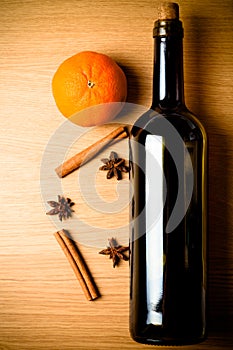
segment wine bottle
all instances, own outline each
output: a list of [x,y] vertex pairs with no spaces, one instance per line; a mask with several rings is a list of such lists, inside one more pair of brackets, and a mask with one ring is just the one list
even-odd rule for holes
[[198,119],[187,109],[184,99],[183,66],[183,25],[179,18],[179,6],[174,3],[163,3],[159,9],[153,32],[154,43],[153,99],[151,108],[136,121],[132,128],[130,136],[130,181],[131,185],[130,234],[130,332],[133,339],[138,342],[159,345],[177,345],[198,343],[206,338],[206,241],[207,219],[206,186],[207,178],[207,138],[204,128]]

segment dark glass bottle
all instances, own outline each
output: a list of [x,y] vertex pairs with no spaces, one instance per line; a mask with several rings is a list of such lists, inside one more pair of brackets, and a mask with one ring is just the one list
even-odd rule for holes
[[204,128],[194,115],[186,108],[184,100],[183,75],[183,32],[182,23],[179,19],[179,6],[173,3],[164,3],[159,12],[159,19],[155,22],[154,33],[155,44],[153,90],[153,101],[151,109],[139,118],[131,130],[130,141],[130,177],[132,193],[131,211],[130,254],[130,331],[133,339],[142,343],[167,345],[190,344],[202,341],[206,336],[206,233],[207,223],[206,182],[207,140]]

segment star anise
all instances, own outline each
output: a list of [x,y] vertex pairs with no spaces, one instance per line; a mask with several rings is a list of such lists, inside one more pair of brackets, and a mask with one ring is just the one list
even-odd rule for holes
[[99,254],[108,255],[109,255],[109,258],[113,260],[113,267],[115,268],[119,263],[121,259],[127,261],[129,260],[129,257],[124,254],[123,253],[129,250],[129,246],[124,246],[118,245],[116,239],[112,238],[110,239],[109,240],[109,247],[108,247],[105,249],[100,251]]
[[98,169],[101,170],[107,170],[107,179],[109,179],[113,177],[114,175],[118,180],[122,179],[122,172],[126,172],[125,173],[129,172],[129,168],[125,165],[125,159],[121,158],[118,158],[118,154],[117,153],[112,151],[110,154],[109,158],[104,158],[100,160],[105,164]]
[[57,213],[60,220],[61,222],[62,220],[63,219],[67,219],[72,216],[72,212],[74,212],[74,211],[71,207],[75,204],[70,198],[66,198],[62,196],[58,195],[58,202],[54,201],[49,201],[47,202],[53,209],[46,213],[48,215],[57,215]]

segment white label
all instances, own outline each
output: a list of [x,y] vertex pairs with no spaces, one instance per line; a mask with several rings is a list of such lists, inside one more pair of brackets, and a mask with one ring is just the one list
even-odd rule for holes
[[145,149],[146,151],[146,226],[146,252],[147,296],[147,305],[148,311],[147,320],[147,324],[162,325],[162,316],[161,307],[160,307],[163,294],[163,176],[163,138],[160,136],[148,135],[146,139]]

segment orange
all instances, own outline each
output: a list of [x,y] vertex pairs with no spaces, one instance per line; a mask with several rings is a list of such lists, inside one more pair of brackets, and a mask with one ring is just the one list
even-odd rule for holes
[[[62,62],[55,73],[52,80],[52,90],[55,101],[58,108],[63,115],[78,124],[84,126],[100,125],[113,119],[119,112],[122,107],[127,95],[127,82],[126,77],[123,71],[112,58],[104,54],[91,51],[84,51],[78,53]],[[88,112],[84,110],[90,107],[102,104],[101,108],[91,108]],[[111,102],[118,102],[116,104]],[[83,113],[78,112],[83,111]]]

